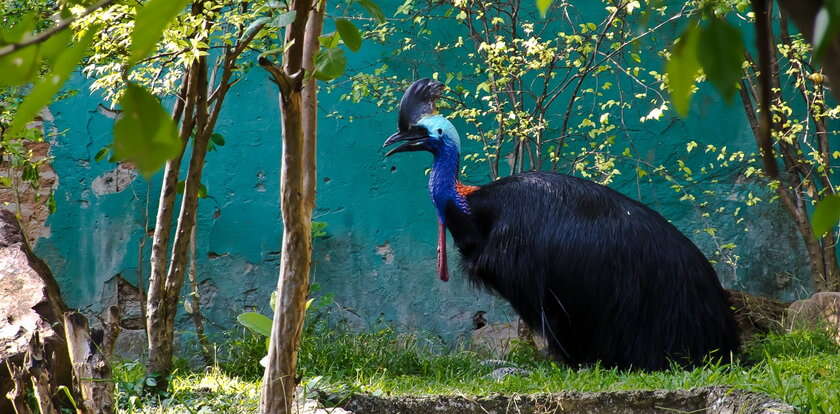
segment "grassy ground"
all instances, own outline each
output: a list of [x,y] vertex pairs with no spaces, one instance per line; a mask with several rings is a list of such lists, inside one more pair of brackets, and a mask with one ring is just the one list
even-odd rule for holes
[[[521,347],[508,356],[509,362],[533,372],[529,377],[509,377],[499,382],[486,377],[493,369],[480,363],[487,357],[465,350],[441,352],[441,343],[413,336],[399,335],[388,329],[357,335],[328,330],[325,325],[314,324],[305,334],[300,354],[299,370],[306,388],[324,390],[336,403],[354,391],[392,395],[445,394],[473,395],[553,392],[565,390],[596,391],[638,389],[682,389],[711,385],[726,385],[766,393],[812,413],[840,413],[840,348],[822,333],[805,331],[764,337],[747,346],[745,354],[738,363],[723,366],[711,364],[689,371],[678,369],[655,373],[626,372],[595,367],[575,370],[538,358],[532,349]],[[202,373],[181,369],[174,375],[169,394],[155,397],[142,397],[143,369],[136,363],[122,364],[116,370],[122,413],[255,413],[257,408],[261,368],[258,363],[265,351],[265,339],[242,331],[220,348],[220,362]]]

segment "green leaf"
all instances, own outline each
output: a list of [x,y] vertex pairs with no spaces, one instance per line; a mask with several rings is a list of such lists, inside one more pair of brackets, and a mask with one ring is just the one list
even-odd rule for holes
[[536,0],[536,5],[539,11],[541,17],[544,18],[546,17],[547,11],[553,2],[553,0]]
[[266,337],[270,337],[271,333],[272,320],[265,315],[255,312],[245,312],[237,316],[237,321],[242,325],[255,333],[262,335]]
[[175,190],[177,194],[183,194],[184,192],[185,185],[185,181],[179,181],[176,183]]
[[[29,46],[0,58],[0,73],[4,73],[0,80],[0,86],[11,86],[20,85],[30,82],[38,74],[41,60],[44,57],[50,65],[54,64],[58,56],[67,51],[72,37],[72,32],[67,28],[54,34],[43,43]],[[31,31],[34,26],[25,20],[32,16],[25,16],[21,22],[10,30],[0,34],[3,39],[15,42],[22,40],[23,35]],[[1,45],[4,40],[0,40]]]
[[376,3],[371,0],[358,0],[358,2],[367,12],[370,16],[376,19],[379,24],[385,22],[385,18],[384,14],[381,9]]
[[812,216],[811,220],[814,236],[821,237],[827,232],[837,225],[840,218],[840,195],[829,195],[818,202]]
[[4,74],[0,78],[0,86],[12,86],[21,85],[31,81],[38,73],[39,62],[38,55],[38,46],[29,46],[2,57],[0,57],[0,73]]
[[162,167],[166,161],[173,158],[179,154],[182,146],[174,122],[155,97],[143,88],[132,83],[128,83],[126,90],[120,102],[123,111],[121,116],[114,125],[114,133],[113,152],[116,160],[132,162],[140,171],[147,178]]
[[738,83],[742,74],[742,63],[744,59],[744,46],[741,36],[740,31],[725,20],[714,18],[700,31],[697,56],[708,79],[717,89],[727,102],[731,101],[738,88]]
[[49,214],[54,214],[57,209],[57,204],[55,198],[55,193],[51,192],[49,197],[47,203]]
[[337,19],[335,22],[337,31],[348,48],[355,52],[360,49],[362,41],[361,35],[359,31],[353,23],[346,19]]
[[211,142],[218,146],[224,146],[225,142],[224,138],[221,134],[217,133],[213,133],[210,137]]
[[66,50],[72,39],[72,31],[68,29],[65,29],[52,36],[43,43],[41,44],[39,52],[39,57],[46,59],[50,64],[54,64],[58,56]]
[[99,31],[97,27],[91,27],[80,41],[71,47],[67,48],[56,58],[51,71],[36,83],[18,108],[17,113],[7,133],[14,135],[21,131],[51,100],[68,78],[87,50],[95,34]]
[[156,44],[160,39],[164,30],[172,19],[174,19],[186,6],[189,0],[149,0],[141,10],[137,14],[134,29],[131,35],[131,45],[130,50],[131,54],[127,64],[131,66],[150,54],[154,49]]
[[285,27],[293,23],[296,17],[296,13],[295,9],[290,11],[282,14],[278,16],[269,24],[273,27],[280,28]]
[[109,151],[110,151],[110,146],[106,146],[102,148],[96,153],[94,158],[96,162],[99,162],[107,156]]
[[26,34],[32,32],[35,27],[35,17],[34,13],[30,13],[23,16],[15,25],[8,29],[4,29],[0,28],[0,45],[20,42]]
[[199,186],[197,193],[197,197],[200,198],[206,198],[208,195],[208,191],[206,187],[203,183],[200,183]]
[[692,88],[695,82],[697,73],[700,67],[697,58],[697,51],[698,29],[695,23],[691,22],[686,30],[680,37],[678,42],[673,48],[670,58],[666,65],[666,69],[668,76],[671,99],[674,107],[680,116],[685,117],[688,113],[692,92]]
[[319,42],[321,46],[330,49],[338,47],[341,38],[338,32],[334,32],[319,36]]
[[343,49],[339,48],[333,48],[320,50],[316,58],[314,75],[317,79],[325,81],[334,79],[340,76],[344,73],[346,62]]

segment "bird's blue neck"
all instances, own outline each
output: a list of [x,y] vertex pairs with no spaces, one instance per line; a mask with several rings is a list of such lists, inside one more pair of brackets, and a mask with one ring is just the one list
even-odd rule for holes
[[434,155],[434,161],[429,180],[429,190],[434,204],[436,208],[440,223],[446,223],[446,208],[449,202],[453,202],[464,214],[469,214],[469,207],[464,196],[459,193],[456,188],[460,157],[458,149],[453,143],[444,140],[439,150]]

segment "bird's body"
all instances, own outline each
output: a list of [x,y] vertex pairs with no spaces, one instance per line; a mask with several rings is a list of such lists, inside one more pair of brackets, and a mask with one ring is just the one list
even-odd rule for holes
[[552,355],[573,365],[601,362],[604,366],[653,370],[669,368],[671,361],[684,365],[697,365],[709,354],[726,359],[739,348],[734,319],[712,265],[694,244],[654,210],[607,187],[582,179],[556,173],[532,172],[503,178],[478,188],[458,183],[460,140],[454,126],[441,115],[427,114],[405,104],[424,103],[423,112],[434,104],[424,97],[437,98],[437,84],[423,79],[408,89],[401,105],[400,130],[386,141],[386,146],[399,141],[407,141],[389,153],[424,150],[433,153],[434,161],[428,187],[439,220],[438,272],[442,281],[448,278],[444,230],[448,229],[462,257],[462,267],[473,283],[504,297],[531,328],[545,337]]
[[465,197],[470,213],[466,214],[452,203],[447,208],[447,226],[462,257],[462,266],[471,281],[505,298],[529,326],[544,336],[553,355],[573,365],[601,362],[605,366],[626,368],[665,369],[673,361],[687,365],[698,364],[711,351],[725,358],[738,347],[734,323],[715,271],[697,247],[659,214],[642,204],[608,188],[586,180],[560,174],[532,172],[504,178],[476,189]]

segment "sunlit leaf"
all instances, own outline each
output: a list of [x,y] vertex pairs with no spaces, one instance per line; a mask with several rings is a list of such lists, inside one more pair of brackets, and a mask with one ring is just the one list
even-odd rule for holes
[[148,177],[161,168],[167,160],[172,159],[180,153],[182,143],[177,133],[176,125],[167,112],[160,104],[157,99],[142,87],[129,83],[121,100],[122,112],[121,116],[114,125],[114,133],[113,152],[116,159],[122,161],[128,161],[134,164],[144,176]]
[[541,17],[545,18],[548,10],[551,5],[553,2],[553,0],[536,0],[536,5],[538,9],[541,16]]
[[131,35],[131,46],[130,50],[131,54],[128,63],[129,66],[133,65],[148,55],[154,50],[156,43],[160,40],[163,31],[172,19],[176,17],[186,6],[189,0],[149,0],[137,14],[134,29]]
[[200,198],[206,198],[208,195],[208,191],[206,186],[202,183],[200,183],[199,186],[197,193],[197,197]]
[[271,23],[271,27],[281,28],[289,25],[294,22],[296,17],[296,13],[295,9],[290,11],[282,14],[276,17]]
[[65,49],[61,54],[56,57],[51,71],[38,81],[36,83],[18,108],[14,119],[9,129],[8,134],[13,135],[21,131],[28,123],[34,119],[38,112],[48,104],[68,78],[87,50],[98,28],[92,26],[79,42],[71,47]]
[[240,37],[240,39],[245,39],[251,36],[253,32],[261,28],[273,20],[269,17],[260,17],[251,22],[243,33]]
[[700,32],[697,47],[697,57],[708,79],[722,95],[726,101],[730,101],[737,91],[737,86],[742,74],[742,63],[744,59],[744,45],[739,30],[723,19],[713,18]]
[[333,33],[326,34],[319,36],[319,42],[321,46],[329,49],[339,47],[340,36],[338,32],[331,32]]
[[40,45],[39,58],[45,59],[50,65],[54,64],[58,56],[65,52],[70,44],[72,39],[72,31],[68,29],[65,29],[53,35],[43,43]]
[[367,12],[370,16],[376,19],[378,23],[382,23],[386,20],[384,14],[378,4],[371,0],[358,0],[358,2]]
[[700,67],[697,58],[697,51],[698,29],[693,21],[686,30],[680,37],[678,43],[673,47],[671,56],[666,66],[672,103],[679,115],[684,117],[688,114],[691,98],[693,85],[694,85],[697,73]]
[[840,220],[840,195],[829,195],[818,202],[812,216],[812,225],[814,236],[821,237],[827,232],[837,225]]
[[0,45],[20,42],[26,34],[32,31],[35,27],[35,16],[32,12],[21,17],[19,21],[13,26],[8,29],[0,28]]
[[271,331],[272,320],[268,317],[262,314],[255,312],[245,312],[237,316],[237,321],[242,325],[255,333],[262,335],[266,337],[270,337]]
[[362,38],[360,32],[353,23],[346,19],[337,19],[335,22],[337,31],[348,48],[355,52],[360,49],[362,42]]
[[346,59],[342,48],[333,48],[329,49],[322,49],[316,57],[315,68],[315,73],[314,75],[317,79],[325,81],[334,79],[342,75],[344,72],[346,64]]
[[0,57],[0,73],[3,73],[0,77],[0,86],[12,86],[25,84],[31,81],[38,73],[39,63],[37,46],[29,46],[2,57]]

